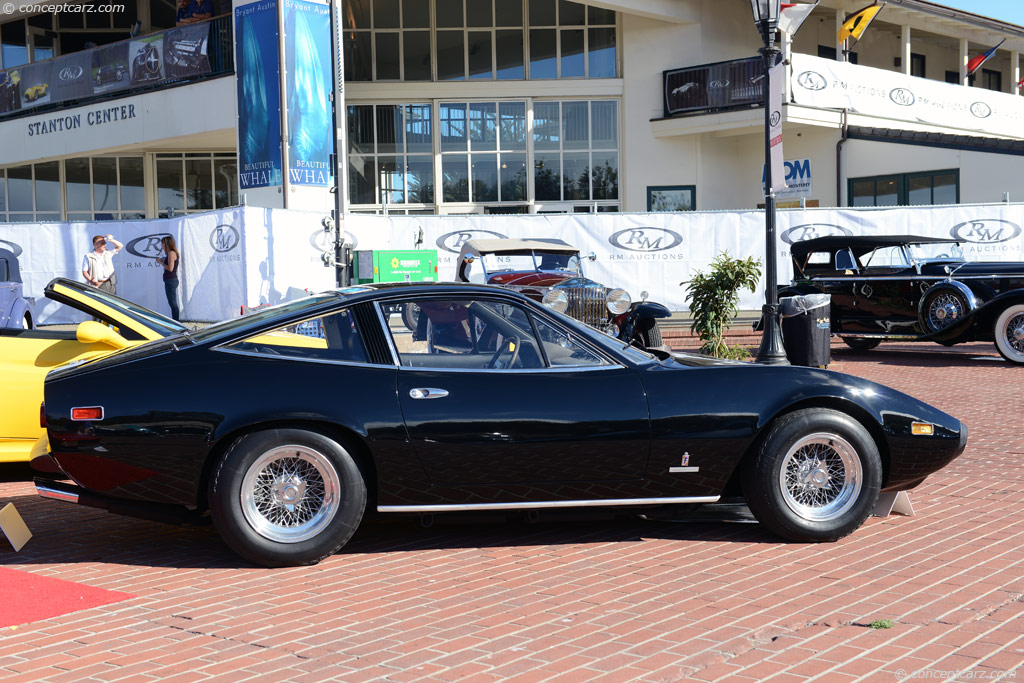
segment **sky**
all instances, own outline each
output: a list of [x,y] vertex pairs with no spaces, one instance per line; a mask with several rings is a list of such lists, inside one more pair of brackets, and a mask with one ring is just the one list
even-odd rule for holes
[[933,0],[943,5],[1022,26],[1024,26],[1024,0]]

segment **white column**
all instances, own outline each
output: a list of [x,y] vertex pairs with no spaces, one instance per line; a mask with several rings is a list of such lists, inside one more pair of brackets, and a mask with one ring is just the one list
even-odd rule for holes
[[960,81],[963,86],[968,84],[967,70],[968,54],[968,40],[965,38],[959,38],[959,63]]
[[1011,88],[1010,92],[1015,95],[1019,95],[1021,89],[1019,85],[1021,78],[1020,57],[1020,53],[1016,51],[1011,51],[1010,70],[1011,80],[1012,78]]
[[902,43],[902,47],[901,51],[902,57],[902,70],[905,75],[911,75],[911,27],[908,25],[903,25],[901,29]]
[[[783,61],[789,60],[792,54],[792,36],[782,30],[780,34],[782,38],[781,42],[782,56]],[[783,99],[784,104],[788,103],[792,100],[791,93],[791,69],[785,71]]]
[[[837,61],[843,62],[848,60],[845,53],[844,54],[845,41],[840,43],[837,39],[836,48]],[[835,34],[838,39],[838,34],[844,22],[843,11],[837,11],[835,17]]]

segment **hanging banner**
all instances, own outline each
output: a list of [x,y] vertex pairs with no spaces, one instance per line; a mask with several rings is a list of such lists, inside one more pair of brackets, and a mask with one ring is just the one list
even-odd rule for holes
[[21,71],[18,69],[12,69],[4,72],[0,72],[0,114],[20,110],[21,106]]
[[93,95],[93,84],[91,76],[92,57],[86,51],[63,56],[58,60],[54,60],[51,77],[52,97],[54,101],[64,101],[77,99]]
[[758,104],[763,102],[763,85],[755,80],[761,73],[762,58],[752,58],[663,71],[663,79],[665,116],[692,111]]
[[326,186],[333,183],[329,157],[332,151],[330,94],[332,86],[331,69],[331,39],[330,10],[327,5],[301,0],[284,0],[286,47],[286,85],[288,125],[288,176],[290,183],[297,185]]
[[24,65],[19,68],[21,84],[21,108],[27,108],[51,102],[52,76],[52,62],[46,61],[38,63]]
[[771,175],[771,183],[768,192],[773,194],[785,189],[786,185],[782,140],[783,140],[781,115],[785,65],[781,63],[773,66],[768,70],[766,87],[768,88],[769,130],[769,159]]
[[1018,138],[1024,125],[1024,100],[1011,94],[908,76],[900,73],[821,58],[794,52],[790,57],[792,62],[792,96],[794,103],[822,109],[846,109],[850,112],[908,122],[921,122],[979,133]]
[[282,184],[282,160],[278,33],[278,17],[276,0],[264,0],[235,8],[235,67],[237,88],[239,180],[240,190],[259,187],[278,186]]
[[94,93],[100,93],[111,92],[130,88],[130,80],[128,76],[128,53],[129,41],[124,41],[111,45],[102,47],[92,51],[92,69],[91,73]]
[[211,71],[208,53],[208,46],[210,27],[207,23],[199,23],[180,27],[166,31],[163,35],[163,53],[165,57],[165,70],[167,79],[186,77],[206,74]]
[[134,39],[129,42],[128,52],[131,60],[130,67],[130,82],[132,86],[147,85],[164,80],[164,69],[163,38],[162,34],[154,34],[145,37]]

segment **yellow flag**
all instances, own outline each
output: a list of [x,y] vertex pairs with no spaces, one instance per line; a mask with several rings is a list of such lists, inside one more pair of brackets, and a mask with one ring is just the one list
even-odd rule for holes
[[874,5],[861,9],[846,19],[839,31],[837,35],[838,42],[842,42],[851,37],[858,41],[867,28],[869,24],[875,16],[885,6],[884,5]]

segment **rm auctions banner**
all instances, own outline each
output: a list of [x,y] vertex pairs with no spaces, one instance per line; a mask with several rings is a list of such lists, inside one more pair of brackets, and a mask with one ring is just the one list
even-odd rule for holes
[[[115,258],[118,295],[168,316],[160,267],[153,258],[160,255],[160,237],[174,235],[182,255],[180,295],[184,320],[213,321],[239,316],[242,306],[272,305],[335,287],[334,268],[324,266],[323,254],[333,252],[333,234],[322,229],[320,213],[244,207],[163,220],[89,223],[0,224],[0,245],[18,254],[28,296],[36,297],[36,314],[42,324],[78,322],[86,317],[42,297],[43,288],[53,277],[62,276],[81,281],[81,263],[94,235],[110,233],[126,246]],[[560,238],[577,247],[585,257],[592,252],[595,260],[583,259],[585,275],[606,285],[624,288],[636,301],[642,293],[674,310],[688,310],[685,283],[723,251],[740,258],[752,256],[765,262],[765,215],[763,211],[665,213],[459,216],[380,216],[349,214],[344,218],[344,240],[355,249],[436,249],[440,280],[454,280],[458,252],[467,240],[483,238]],[[777,225],[779,284],[792,278],[791,244],[825,235],[915,235],[958,239],[968,261],[1024,261],[1024,204],[1003,204],[873,209],[796,209],[779,211]],[[758,292],[741,294],[740,308],[758,310],[763,302],[763,280]]]
[[795,53],[791,57],[792,102],[819,108],[846,109],[852,112],[904,121],[919,122],[1018,138],[1024,124],[1024,104],[1019,96],[913,77],[899,73]]

